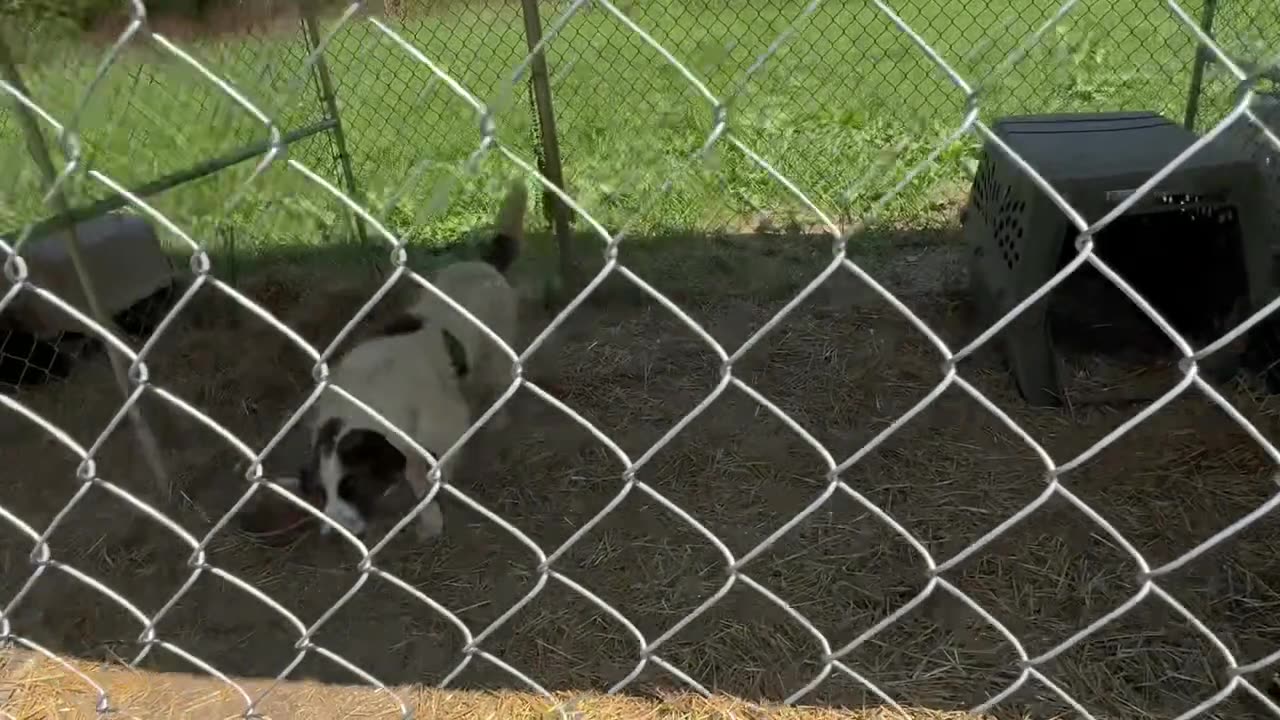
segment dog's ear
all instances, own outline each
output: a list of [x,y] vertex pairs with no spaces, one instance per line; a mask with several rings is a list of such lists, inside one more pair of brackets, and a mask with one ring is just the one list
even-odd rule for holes
[[405,456],[390,443],[381,433],[364,429],[347,431],[338,442],[337,455],[346,472],[336,489],[338,496],[356,507],[366,515],[371,512],[378,499],[403,478],[407,462]]
[[354,429],[342,436],[337,445],[337,455],[342,464],[349,468],[359,468],[367,475],[379,478],[394,478],[404,471],[406,464],[406,457],[389,442],[385,436],[375,431],[364,429]]
[[336,417],[330,417],[320,425],[315,435],[313,447],[313,451],[317,456],[327,454],[333,451],[344,425],[341,419]]

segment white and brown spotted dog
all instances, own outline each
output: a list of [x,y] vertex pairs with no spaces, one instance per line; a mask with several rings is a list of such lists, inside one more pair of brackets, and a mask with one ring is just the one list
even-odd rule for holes
[[[512,364],[504,352],[485,333],[432,293],[423,289],[414,304],[349,351],[331,368],[330,381],[355,396],[438,458],[449,449],[512,382]],[[309,497],[323,497],[324,514],[357,536],[366,532],[378,501],[402,480],[407,480],[416,498],[424,498],[430,487],[428,461],[367,413],[337,393],[326,390],[309,413],[311,440],[308,462],[297,477],[280,479]],[[512,184],[497,217],[496,232],[482,261],[457,262],[439,270],[430,281],[511,346],[517,333],[518,297],[506,276],[522,245],[527,192],[522,182]],[[444,516],[434,500],[418,516],[419,537],[426,540],[442,533]],[[498,429],[508,421],[502,409],[490,421]],[[453,458],[441,467],[443,481],[448,481]]]

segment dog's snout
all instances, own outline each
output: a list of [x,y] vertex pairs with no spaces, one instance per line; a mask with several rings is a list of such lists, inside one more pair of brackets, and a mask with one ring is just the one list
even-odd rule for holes
[[[358,538],[362,537],[367,529],[368,525],[361,513],[354,507],[340,498],[329,497],[325,510],[325,515],[330,519]],[[324,527],[324,532],[329,533],[333,531],[333,527],[326,523]]]

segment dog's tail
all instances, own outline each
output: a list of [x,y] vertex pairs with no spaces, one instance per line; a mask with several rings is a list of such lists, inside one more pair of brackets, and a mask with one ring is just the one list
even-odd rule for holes
[[527,189],[522,179],[513,180],[499,210],[495,225],[495,234],[483,259],[504,274],[519,255],[524,233],[524,219],[527,203]]

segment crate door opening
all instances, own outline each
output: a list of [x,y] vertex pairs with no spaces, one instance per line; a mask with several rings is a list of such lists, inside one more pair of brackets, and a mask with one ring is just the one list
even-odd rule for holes
[[[1118,275],[1195,350],[1215,340],[1246,318],[1249,292],[1240,224],[1234,207],[1194,196],[1162,196],[1156,207],[1122,215],[1095,236],[1095,256]],[[1097,359],[1150,368],[1177,362],[1182,357],[1173,341],[1141,307],[1091,263],[1085,263],[1050,295],[1048,311],[1050,332],[1063,359]],[[1213,380],[1226,380],[1238,367],[1242,343],[1234,343],[1208,358],[1201,366]],[[1076,256],[1074,228],[1063,244],[1060,267]],[[1063,379],[1070,383],[1069,371]]]

